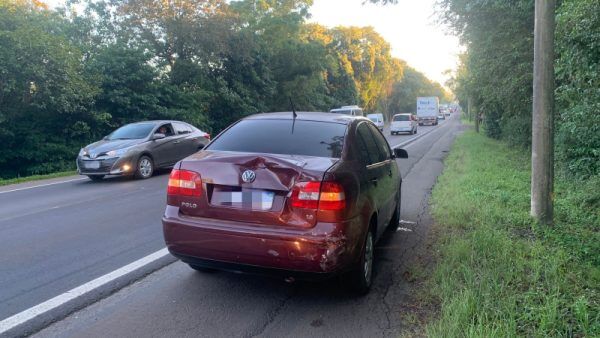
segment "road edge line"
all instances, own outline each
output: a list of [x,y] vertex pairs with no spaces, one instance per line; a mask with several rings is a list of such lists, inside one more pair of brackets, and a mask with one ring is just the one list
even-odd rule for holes
[[137,270],[162,258],[169,254],[168,250],[166,247],[135,261],[86,283],[74,288],[48,300],[0,321],[0,335],[5,333],[42,315],[78,298],[90,293],[99,288],[110,283],[115,280]]
[[49,186],[66,183],[77,181],[85,180],[87,178],[81,177],[79,178],[71,179],[63,181],[55,182],[44,184],[26,187],[19,188],[10,190],[0,191],[0,195],[1,194],[12,192],[21,191],[36,188],[42,187]]

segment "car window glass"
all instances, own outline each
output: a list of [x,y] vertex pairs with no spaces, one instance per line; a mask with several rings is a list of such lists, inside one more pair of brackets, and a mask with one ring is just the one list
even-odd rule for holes
[[409,121],[410,119],[409,115],[396,115],[395,117],[394,115],[393,121]]
[[191,133],[191,129],[186,125],[182,123],[176,123],[178,122],[174,123],[173,124],[175,128],[176,134],[178,134],[178,135]]
[[157,130],[156,133],[160,133],[165,134],[166,137],[169,137],[174,135],[174,133],[172,125],[169,123],[170,124],[165,124],[160,126]]
[[368,154],[369,159],[368,164],[372,164],[375,163],[380,162],[380,152],[378,147],[366,123],[361,123],[357,129],[357,133],[359,136],[359,138],[363,140]]
[[319,157],[340,158],[342,153],[347,125],[338,123],[300,120],[294,122],[290,119],[249,119],[238,122],[214,140],[212,144],[206,149],[211,150],[260,153],[316,156]]
[[149,123],[136,123],[132,124],[126,125],[116,130],[107,137],[110,140],[137,139],[141,139],[147,137],[151,132],[155,124]]
[[364,134],[368,136],[368,131],[363,123],[362,125],[361,123],[357,129],[356,145],[358,151],[357,156],[360,162],[368,165],[372,163],[367,146]]
[[375,125],[369,124],[369,128],[374,138],[378,148],[379,152],[379,161],[383,161],[387,160],[391,158],[391,153],[390,148],[385,138],[381,133]]

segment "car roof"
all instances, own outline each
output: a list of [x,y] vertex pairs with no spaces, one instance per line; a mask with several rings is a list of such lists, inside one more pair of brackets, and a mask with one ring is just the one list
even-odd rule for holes
[[[345,124],[349,124],[353,121],[358,120],[364,120],[371,121],[361,116],[357,116],[343,115],[334,113],[324,112],[296,112],[297,117],[296,118],[297,120],[314,121],[329,122]],[[293,112],[275,112],[271,113],[264,113],[252,115],[244,119],[251,119],[255,120],[264,119],[280,119],[293,120]]]
[[147,121],[141,121],[129,123],[127,124],[149,124],[147,123],[158,125],[158,124],[169,123],[177,122],[178,123],[183,123],[188,124],[188,123],[176,120],[149,120]]
[[398,114],[394,114],[394,116],[405,115],[414,115],[410,113],[400,113]]

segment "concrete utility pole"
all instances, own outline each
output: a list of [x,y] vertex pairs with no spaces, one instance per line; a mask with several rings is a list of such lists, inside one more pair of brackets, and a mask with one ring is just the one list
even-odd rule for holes
[[531,215],[542,224],[550,225],[553,221],[553,188],[554,166],[554,41],[556,0],[535,0],[534,60],[533,95],[532,138],[532,161],[531,190]]
[[468,120],[471,121],[472,119],[472,101],[470,97],[467,100],[467,112]]

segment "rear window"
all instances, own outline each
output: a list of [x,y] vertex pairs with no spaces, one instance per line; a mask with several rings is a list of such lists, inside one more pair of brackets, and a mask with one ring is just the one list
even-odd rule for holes
[[410,116],[408,115],[398,115],[394,116],[393,122],[394,121],[410,121]]
[[271,120],[261,119],[259,120],[243,120],[233,126],[213,141],[206,149],[218,151],[226,151],[280,154],[314,156],[319,157],[340,158],[342,151],[347,126],[344,124],[325,122],[296,120],[292,134],[292,120]]

